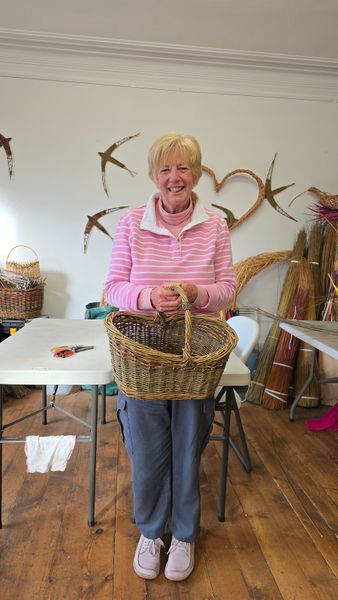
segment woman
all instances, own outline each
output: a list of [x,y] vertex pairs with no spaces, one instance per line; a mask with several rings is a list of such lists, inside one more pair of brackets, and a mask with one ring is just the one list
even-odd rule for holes
[[[193,311],[218,315],[220,310],[230,306],[235,295],[235,280],[229,234],[226,222],[214,212],[204,208],[193,190],[201,176],[201,150],[195,137],[169,132],[157,139],[150,149],[148,157],[149,175],[158,190],[145,205],[129,210],[119,221],[113,245],[112,257],[105,289],[107,301],[123,310],[152,315],[160,311],[172,316],[181,310],[181,300],[178,294],[166,286],[173,282],[179,283],[186,293]],[[214,400],[163,400],[146,401],[130,398],[119,392],[117,413],[132,469],[135,521],[141,533],[133,564],[135,572],[143,578],[152,579],[158,575],[160,567],[160,552],[163,542],[161,538],[171,518],[172,540],[165,569],[165,577],[177,581],[187,578],[194,568],[194,545],[199,529],[200,507],[199,474],[200,456],[208,440],[214,416]]]

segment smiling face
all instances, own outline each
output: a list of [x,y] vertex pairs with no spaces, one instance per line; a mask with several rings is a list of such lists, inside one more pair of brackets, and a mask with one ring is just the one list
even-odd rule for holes
[[156,174],[155,182],[160,192],[164,208],[169,213],[176,213],[181,212],[187,208],[191,197],[191,193],[194,186],[194,181],[192,171],[190,166],[183,156],[168,157],[158,168]]

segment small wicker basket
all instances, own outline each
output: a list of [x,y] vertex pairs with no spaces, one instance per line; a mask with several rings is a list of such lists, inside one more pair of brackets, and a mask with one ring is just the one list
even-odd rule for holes
[[237,335],[227,323],[218,318],[199,314],[191,314],[187,297],[180,286],[171,286],[172,289],[177,289],[182,299],[182,307],[185,313],[166,318],[161,314],[154,318],[127,312],[110,313],[105,319],[105,325],[108,335],[115,381],[120,389],[130,397],[146,400],[164,400],[203,399],[213,394],[217,386],[229,356],[237,342]]
[[[12,248],[9,252],[7,256],[5,269],[9,271],[22,275],[28,279],[38,279],[41,277],[39,260],[37,255],[35,251],[31,247],[23,245],[17,245]],[[12,260],[8,260],[13,251],[18,248],[26,248],[33,252],[35,256],[35,260],[28,262],[19,262]]]

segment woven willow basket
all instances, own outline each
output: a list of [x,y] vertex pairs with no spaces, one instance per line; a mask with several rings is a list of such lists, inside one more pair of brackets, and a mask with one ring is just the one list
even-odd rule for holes
[[[17,245],[12,248],[9,252],[7,256],[6,263],[6,270],[10,271],[23,276],[29,279],[39,279],[41,276],[40,270],[40,266],[37,254],[31,247],[23,245]],[[28,262],[20,262],[13,260],[8,260],[13,251],[18,248],[26,248],[32,252],[35,256],[35,260]]]
[[18,290],[11,288],[0,287],[0,318],[5,319],[23,319],[34,318],[40,316],[43,304],[44,290],[44,283],[33,288],[26,290]]
[[229,356],[237,342],[236,333],[226,322],[214,317],[190,313],[188,300],[180,286],[170,286],[180,293],[184,313],[170,317],[165,317],[161,314],[156,317],[149,317],[127,312],[110,313],[105,319],[105,326],[108,334],[114,377],[119,388],[130,397],[146,400],[160,400],[203,399],[213,394],[217,386]]

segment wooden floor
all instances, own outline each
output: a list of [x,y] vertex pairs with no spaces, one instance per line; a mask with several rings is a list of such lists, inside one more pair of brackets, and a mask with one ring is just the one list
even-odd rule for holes
[[[128,460],[120,437],[114,409],[115,398],[108,398],[107,425],[99,425],[96,507],[97,524],[92,528],[87,527],[87,472],[88,444],[78,443],[64,473],[26,474],[23,443],[4,446],[4,477],[3,528],[0,532],[1,560],[0,593],[2,600],[104,600],[108,599],[121,600],[253,600],[336,600],[338,596],[337,510],[338,488],[336,460],[338,432],[329,431],[310,433],[304,427],[304,419],[320,416],[328,408],[296,410],[296,422],[289,423],[287,412],[272,412],[254,405],[244,404],[241,409],[254,471],[247,475],[231,450],[230,456],[226,522],[220,523],[217,518],[221,443],[211,442],[203,455],[201,472],[202,520],[196,551],[196,567],[190,578],[181,583],[169,582],[162,573],[155,581],[146,581],[135,575],[132,560],[138,537],[137,528],[131,523],[131,492]],[[6,435],[85,433],[81,426],[58,413],[49,411],[50,425],[40,426],[40,415],[7,430]],[[24,399],[9,399],[5,405],[5,421],[17,418],[26,410],[35,409],[40,401],[40,390],[34,390]],[[68,396],[58,398],[61,405],[82,418],[88,418],[89,396],[87,392],[76,392]]]

